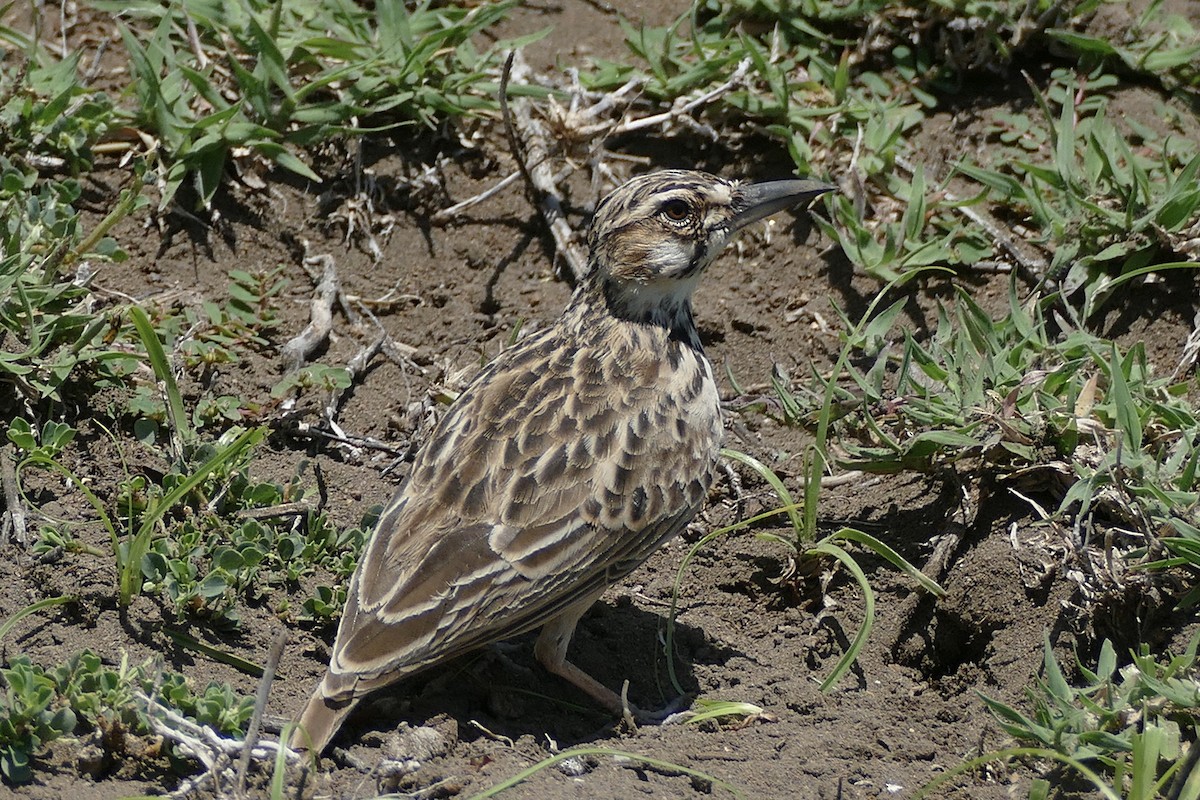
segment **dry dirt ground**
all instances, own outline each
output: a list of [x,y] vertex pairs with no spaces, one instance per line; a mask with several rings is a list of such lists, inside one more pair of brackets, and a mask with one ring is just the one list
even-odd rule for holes
[[[528,640],[431,671],[381,695],[352,716],[338,742],[368,768],[397,750],[397,725],[428,726],[440,733],[419,771],[393,782],[326,758],[321,771],[293,779],[302,796],[362,797],[393,789],[423,797],[469,797],[559,749],[585,743],[622,750],[706,772],[753,798],[903,798],[963,759],[1009,742],[980,701],[979,692],[1016,704],[1039,673],[1044,634],[1068,663],[1073,646],[1090,659],[1107,636],[1122,650],[1140,642],[1178,651],[1197,624],[1148,598],[1111,597],[1099,604],[1082,599],[1051,530],[1003,487],[946,474],[868,477],[825,491],[819,516],[826,530],[852,523],[887,542],[942,583],[948,594],[936,601],[876,560],[861,556],[879,597],[877,626],[856,666],[833,692],[817,688],[863,619],[862,598],[844,572],[789,575],[789,552],[744,530],[703,550],[683,579],[676,642],[680,680],[701,697],[755,703],[766,711],[744,725],[686,724],[625,731],[534,663]],[[395,220],[378,263],[330,212],[345,208],[356,192],[349,154],[330,154],[321,188],[273,178],[261,191],[233,182],[204,223],[171,216],[165,233],[135,218],[114,232],[132,258],[105,270],[100,286],[146,301],[188,303],[227,296],[227,270],[282,267],[290,282],[275,345],[295,335],[307,322],[313,283],[301,264],[304,252],[333,255],[344,294],[371,298],[392,289],[407,299],[377,312],[391,337],[416,349],[410,366],[379,358],[358,381],[339,412],[346,432],[403,443],[421,423],[406,410],[438,386],[459,384],[505,344],[521,320],[526,330],[552,322],[571,291],[556,275],[552,243],[519,188],[510,189],[445,228],[428,224],[431,211],[482,191],[511,170],[512,161],[493,136],[477,147],[404,133],[372,137],[362,150],[378,231],[384,214]],[[746,401],[766,391],[773,363],[801,375],[810,358],[827,367],[840,344],[830,298],[857,317],[875,291],[800,213],[750,232],[715,265],[696,300],[699,325],[729,406],[729,444],[767,461],[796,489],[807,435]],[[176,646],[161,629],[181,625],[158,599],[142,597],[123,626],[116,613],[111,560],[73,554],[50,566],[9,544],[0,553],[0,620],[39,598],[71,591],[80,602],[23,622],[4,642],[4,658],[23,653],[46,665],[89,647],[114,663],[126,652],[135,663],[161,653],[168,668],[254,693],[254,679]],[[775,503],[765,487],[744,473],[741,488],[719,479],[701,521],[603,598],[581,623],[572,651],[576,663],[610,687],[628,680],[631,702],[654,707],[672,698],[661,644],[676,568],[699,534]],[[342,525],[354,524],[403,480],[404,463],[384,475],[392,456],[319,444],[279,431],[253,462],[257,477],[286,483],[302,459],[320,464],[328,490],[327,511]],[[266,599],[247,607],[241,629],[224,635],[190,623],[189,632],[260,663],[275,632],[286,624],[289,638],[267,710],[279,720],[296,713],[325,667],[334,627],[282,621]],[[504,794],[511,798],[692,798],[725,790],[677,772],[602,757],[588,760],[573,774],[550,768]],[[79,774],[76,742],[59,742],[39,761],[35,781],[17,796],[82,800],[160,793],[178,786],[178,775],[164,759],[128,757],[97,778]],[[613,143],[613,149],[643,157],[651,167],[696,167],[755,178],[787,177],[791,165],[781,147],[753,136],[717,144],[689,136],[665,142],[652,135]],[[517,14],[504,34],[554,24],[556,32],[526,54],[536,69],[568,66],[587,55],[624,53],[616,18],[590,3],[566,0]],[[1189,278],[1152,287],[1117,309],[1110,323],[1123,342],[1145,339],[1153,357],[1171,364],[1194,313],[1195,285]],[[1029,102],[1015,88],[996,101],[983,85],[962,107],[932,119],[919,136],[928,161],[941,160],[971,130],[973,104]],[[277,353],[265,352],[211,375],[213,391],[264,398],[279,377]],[[978,799],[1022,797],[1031,771],[997,767],[965,776],[939,796]],[[102,487],[115,481],[113,445],[85,429],[70,465]],[[343,364],[375,335],[339,317],[323,363]],[[1007,277],[962,276],[984,305],[999,309],[1007,293]],[[911,324],[916,328],[944,286],[926,285],[914,298]],[[677,13],[673,3],[640,4],[633,14],[659,25]],[[428,164],[436,164],[440,187],[424,195],[408,188]],[[88,185],[98,207],[121,177],[115,169]],[[573,186],[572,226],[586,223],[587,185]],[[82,501],[65,494],[56,511],[86,516]],[[1131,88],[1126,102],[1135,109],[1152,89]],[[747,392],[740,396],[724,374],[727,366]]]

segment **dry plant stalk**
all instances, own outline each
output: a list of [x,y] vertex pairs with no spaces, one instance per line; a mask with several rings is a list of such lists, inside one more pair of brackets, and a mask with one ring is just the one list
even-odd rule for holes
[[299,334],[280,347],[280,356],[285,374],[299,370],[318,347],[328,340],[332,327],[332,312],[339,293],[339,285],[335,260],[329,254],[314,255],[304,258],[305,266],[321,266],[321,276],[310,305],[310,322]]

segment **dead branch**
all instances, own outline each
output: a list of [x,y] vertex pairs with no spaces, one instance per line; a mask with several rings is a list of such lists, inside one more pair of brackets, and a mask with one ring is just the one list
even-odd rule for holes
[[1198,309],[1193,319],[1193,330],[1185,342],[1180,359],[1171,376],[1172,380],[1177,379],[1194,367],[1200,359],[1200,309]]
[[[464,211],[491,198],[521,178],[523,174],[519,171],[510,174],[493,186],[480,193],[436,213],[430,219],[432,224],[442,226],[449,223]],[[554,174],[553,181],[555,185],[568,178],[577,168],[572,165],[568,165]]]
[[10,444],[0,450],[0,483],[2,483],[6,507],[2,527],[0,527],[0,542],[13,542],[24,547],[27,542],[27,530],[24,506],[19,492],[14,465],[14,447]]
[[256,520],[273,519],[303,516],[317,509],[318,503],[308,500],[303,500],[264,507],[243,509],[236,512],[235,517],[240,520],[252,519]]
[[550,163],[550,134],[542,124],[533,118],[528,101],[519,100],[511,110],[507,100],[507,90],[510,77],[514,76],[523,81],[528,78],[531,69],[514,50],[507,59],[501,78],[499,97],[513,155],[538,208],[554,239],[557,251],[565,263],[568,279],[574,285],[583,275],[586,268],[586,258],[575,242],[575,235],[565,218],[564,206]]
[[517,181],[522,177],[522,173],[518,171],[510,174],[488,189],[476,195],[437,212],[431,216],[430,223],[436,226],[442,226],[453,220],[462,212],[489,199]]
[[257,692],[254,710],[250,720],[237,767],[235,789],[237,796],[244,796],[246,776],[252,756],[252,752],[258,741],[259,731],[270,690],[287,638],[286,629],[280,629],[271,645]]
[[335,261],[331,255],[324,254],[304,258],[304,264],[322,267],[320,280],[315,290],[310,307],[310,321],[303,331],[280,348],[280,356],[284,373],[290,373],[300,369],[316,349],[328,340],[332,327],[332,311],[339,294],[339,285]]
[[362,347],[346,365],[345,368],[349,375],[350,383],[346,388],[334,388],[325,409],[325,417],[331,424],[335,421],[342,399],[346,392],[364,372],[372,359],[381,351],[388,336],[385,331],[369,344]]
[[[749,59],[743,60],[725,82],[690,99],[679,97],[670,110],[645,117],[632,117],[631,113],[646,79],[635,78],[613,91],[601,93],[588,91],[579,83],[577,73],[570,72],[571,84],[565,89],[571,100],[565,109],[551,99],[543,110],[549,125],[536,118],[527,99],[508,103],[507,88],[511,79],[527,82],[533,77],[527,64],[514,51],[502,70],[499,100],[511,151],[519,169],[488,189],[434,214],[431,223],[444,226],[464,211],[489,199],[521,178],[554,237],[557,248],[575,279],[581,275],[586,262],[564,215],[559,183],[578,168],[571,164],[557,173],[551,174],[550,153],[561,149],[561,145],[607,138],[659,126],[666,129],[677,123],[690,127],[715,140],[717,132],[695,119],[693,112],[744,83],[752,65]],[[602,160],[594,160],[599,173],[606,168]],[[537,77],[538,82],[549,83],[548,79]]]
[[[231,738],[226,738],[210,727],[201,725],[186,718],[139,691],[134,697],[145,705],[150,725],[154,732],[175,744],[179,752],[200,762],[206,768],[204,773],[182,783],[171,796],[184,797],[205,786],[218,796],[229,795],[235,779],[234,760],[246,752],[245,743]],[[248,750],[251,759],[262,762],[273,762],[281,748],[288,762],[295,763],[301,760],[300,755],[273,741],[261,740]]]
[[425,370],[413,361],[418,352],[418,348],[395,340],[389,336],[383,341],[383,353],[398,366],[415,368],[419,372],[423,374]]
[[358,448],[377,450],[395,456],[404,456],[408,450],[375,438],[339,432],[331,432],[306,423],[301,423],[288,430],[292,435],[310,439],[322,439]]
[[666,126],[675,122],[681,122],[705,134],[714,142],[719,138],[719,134],[709,126],[702,124],[692,116],[692,112],[734,89],[744,82],[752,62],[748,57],[740,62],[728,80],[714,88],[690,100],[678,98],[671,109],[665,112],[624,122],[609,130],[608,136],[616,136],[659,125]]

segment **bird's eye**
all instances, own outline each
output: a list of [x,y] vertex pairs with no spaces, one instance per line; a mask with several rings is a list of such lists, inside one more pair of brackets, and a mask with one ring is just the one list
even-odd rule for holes
[[687,219],[691,212],[691,208],[686,201],[679,199],[675,199],[667,202],[662,206],[661,211],[669,220],[678,222]]

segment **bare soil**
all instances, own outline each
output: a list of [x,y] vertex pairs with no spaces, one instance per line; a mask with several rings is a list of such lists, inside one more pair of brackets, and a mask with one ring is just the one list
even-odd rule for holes
[[[1153,597],[1084,598],[1065,568],[1065,546],[1029,507],[986,477],[947,473],[868,477],[824,491],[820,516],[826,530],[852,523],[885,541],[942,583],[948,595],[937,601],[866,553],[860,555],[878,595],[876,627],[854,670],[831,692],[817,689],[862,622],[863,600],[844,571],[794,575],[788,549],[755,537],[770,526],[728,535],[702,551],[684,575],[676,630],[677,668],[684,688],[704,698],[754,702],[765,712],[743,725],[680,724],[627,731],[536,665],[528,639],[428,672],[367,703],[351,717],[337,743],[368,769],[412,746],[411,727],[437,731],[418,771],[394,780],[327,758],[319,772],[291,776],[302,797],[361,797],[395,789],[422,797],[469,797],[560,749],[586,743],[626,751],[707,773],[754,798],[902,798],[964,759],[1009,743],[979,699],[979,692],[1016,704],[1040,673],[1044,635],[1069,665],[1073,648],[1092,659],[1106,636],[1123,649],[1140,642],[1178,648],[1198,625]],[[512,169],[512,160],[491,133],[479,148],[404,131],[368,139],[362,152],[382,257],[377,263],[331,210],[345,211],[356,192],[349,152],[329,155],[323,186],[306,186],[274,173],[262,190],[231,181],[210,219],[130,219],[115,232],[132,259],[103,269],[100,286],[144,301],[193,303],[227,297],[228,270],[283,267],[289,281],[276,346],[305,327],[313,283],[301,264],[304,253],[333,255],[343,293],[372,299],[393,288],[405,301],[376,309],[380,325],[416,352],[409,366],[380,358],[359,378],[337,417],[345,432],[403,443],[420,434],[421,419],[409,411],[439,387],[461,385],[523,325],[526,330],[551,323],[571,292],[556,276],[553,244],[519,187],[509,189],[445,228],[429,224],[431,212],[485,189]],[[773,364],[801,375],[811,360],[826,369],[840,344],[831,299],[857,317],[877,289],[825,241],[804,216],[785,216],[749,233],[716,264],[696,299],[696,315],[729,407],[729,444],[769,463],[796,489],[807,432],[783,425],[765,397]],[[158,598],[139,597],[124,624],[116,611],[111,560],[68,554],[48,565],[12,543],[0,547],[0,620],[42,597],[74,592],[80,601],[24,621],[3,641],[3,659],[22,653],[47,666],[89,647],[113,663],[162,656],[166,668],[254,693],[255,679],[177,646],[162,630],[174,626],[261,664],[275,632],[286,626],[289,638],[267,710],[278,721],[296,714],[324,669],[335,628],[278,618],[268,598],[247,605],[240,630],[223,634],[176,618]],[[582,621],[571,651],[577,664],[611,687],[628,680],[630,701],[647,708],[673,698],[661,641],[680,558],[701,534],[776,503],[768,488],[742,473],[739,487],[720,479],[699,522],[604,597]],[[328,489],[326,509],[340,525],[354,524],[402,482],[406,466],[383,454],[314,442],[279,431],[253,462],[256,477],[286,483],[303,459],[320,467]],[[0,796],[86,800],[171,791],[194,765],[172,765],[152,751],[127,755],[91,776],[77,762],[83,742],[60,741],[38,760],[35,783],[15,789],[0,784]],[[546,769],[503,795],[516,798],[687,798],[724,793],[720,787],[672,770],[598,756],[573,771]],[[515,14],[502,35],[554,25],[554,33],[528,50],[536,69],[566,68],[591,55],[623,56],[616,16],[580,0]],[[1109,323],[1122,341],[1144,340],[1160,368],[1170,369],[1191,324],[1197,293],[1191,277],[1148,287],[1119,304]],[[791,174],[786,152],[764,139],[742,136],[735,144],[647,137],[617,144],[657,167],[696,167],[759,179]],[[280,375],[277,352],[269,350],[217,371],[203,389],[265,399]],[[986,800],[1022,796],[1032,771],[997,766],[964,776],[938,796]],[[70,465],[103,489],[119,479],[117,444],[85,428]],[[926,161],[945,162],[970,127],[966,112],[933,116],[919,138]],[[343,364],[376,335],[339,317],[322,363]],[[59,484],[42,489],[47,514],[88,519],[91,510]],[[1000,309],[1007,292],[1007,276],[963,276],[984,304]],[[100,209],[124,176],[112,165],[88,184]],[[1029,102],[1016,78],[1005,96],[977,86],[972,104]],[[918,328],[943,286],[926,285],[914,297],[912,325]],[[635,5],[646,22],[662,25],[679,10],[663,1]],[[435,164],[438,187],[423,195],[408,187],[426,164]],[[586,221],[587,186],[575,186],[571,222],[579,230]],[[1146,113],[1151,87],[1128,91],[1129,109]],[[104,19],[96,18],[92,34],[106,37]],[[105,399],[82,396],[79,409]]]

